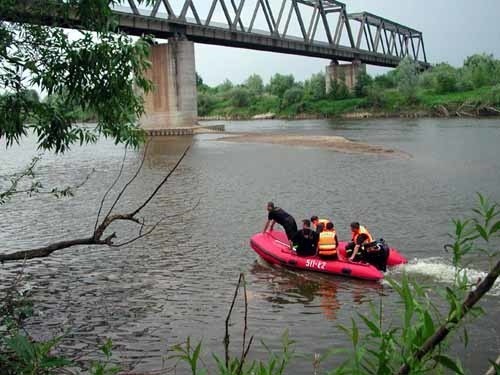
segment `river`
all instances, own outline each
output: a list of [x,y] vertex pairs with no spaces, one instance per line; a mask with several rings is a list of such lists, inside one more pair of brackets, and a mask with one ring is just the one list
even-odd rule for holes
[[[286,329],[296,343],[296,352],[306,354],[287,373],[312,373],[312,354],[351,345],[337,325],[348,324],[357,312],[369,313],[370,302],[383,304],[386,316],[399,317],[396,294],[385,282],[375,283],[274,268],[260,261],[249,246],[249,237],[262,229],[266,218],[265,204],[271,200],[295,216],[297,221],[315,214],[332,218],[341,239],[347,239],[349,222],[360,221],[377,237],[383,237],[411,260],[409,264],[388,273],[399,280],[403,270],[438,293],[451,283],[453,274],[449,255],[442,249],[453,229],[451,219],[468,215],[477,202],[476,191],[500,203],[500,120],[463,119],[383,119],[356,121],[280,121],[226,122],[227,132],[263,132],[341,136],[402,151],[411,157],[343,153],[310,147],[214,141],[215,135],[197,135],[186,158],[143,215],[149,224],[165,215],[170,216],[149,237],[122,248],[82,247],[60,251],[49,258],[29,261],[24,269],[24,285],[40,313],[30,320],[30,330],[36,338],[47,338],[65,331],[62,348],[73,354],[94,350],[97,339],[111,338],[115,346],[113,358],[141,372],[173,365],[163,363],[168,349],[190,337],[193,342],[203,339],[206,363],[213,363],[210,351],[223,355],[224,324],[240,271],[246,275],[248,294],[248,330],[256,338],[249,359],[262,359],[265,354],[260,339],[273,349],[280,348],[280,337]],[[40,163],[39,177],[47,187],[79,184],[94,169],[88,182],[69,198],[19,196],[0,208],[0,238],[3,252],[39,246],[56,240],[86,236],[92,231],[101,197],[118,174],[125,150],[106,139],[96,144],[76,148],[60,157],[47,153]],[[500,322],[493,317],[500,313],[500,287],[498,282],[481,304],[488,314],[470,326],[470,351],[455,343],[452,350],[460,355],[470,373],[482,373],[488,366],[488,359],[495,359],[500,351]],[[116,209],[120,213],[141,203],[166,173],[192,138],[187,137],[176,140],[156,139],[150,145],[143,169]],[[10,174],[27,164],[36,151],[33,137],[7,150],[1,142],[0,175]],[[231,349],[239,355],[243,322],[243,305],[241,297],[232,316]],[[140,151],[127,151],[124,172],[117,186],[122,186],[132,176],[141,158]],[[3,288],[22,267],[19,263],[0,266],[1,284]],[[483,276],[487,261],[479,255],[469,266],[473,277]],[[115,226],[119,239],[129,238],[137,228],[133,224]],[[342,355],[329,360],[328,367],[341,363]]]

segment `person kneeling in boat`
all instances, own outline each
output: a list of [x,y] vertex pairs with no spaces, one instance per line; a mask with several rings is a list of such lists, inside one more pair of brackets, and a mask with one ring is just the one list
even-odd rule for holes
[[276,223],[280,224],[284,229],[286,233],[289,243],[291,249],[293,245],[292,240],[294,236],[297,232],[297,225],[295,219],[289,214],[279,207],[275,207],[274,202],[268,202],[267,207],[268,215],[268,219],[266,223],[262,233],[265,233],[270,225],[270,231],[272,231],[275,224]]
[[316,251],[318,244],[319,237],[317,233],[311,229],[311,225],[310,220],[304,218],[303,223],[303,228],[297,232],[293,238],[294,247],[298,256],[304,256],[302,257],[312,256],[316,255]]
[[358,261],[363,260],[362,255],[360,248],[365,244],[373,242],[373,238],[365,226],[361,226],[358,222],[354,222],[350,224],[352,235],[352,241],[346,247],[346,253],[350,261]]
[[381,239],[369,243],[362,246],[361,250],[365,261],[371,264],[381,271],[385,272],[387,268],[387,262],[389,255],[390,249],[383,239]]
[[334,224],[332,222],[328,222],[325,229],[320,232],[319,236],[318,249],[318,253],[319,257],[327,259],[336,259],[337,257],[338,240],[336,232],[334,228]]

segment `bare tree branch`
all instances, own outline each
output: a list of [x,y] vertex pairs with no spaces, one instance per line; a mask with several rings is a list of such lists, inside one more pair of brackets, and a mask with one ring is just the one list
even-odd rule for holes
[[94,231],[96,230],[99,222],[100,214],[102,210],[105,200],[110,192],[114,187],[120,178],[122,174],[124,167],[125,162],[127,153],[127,148],[125,147],[123,158],[121,164],[120,170],[117,176],[114,181],[107,190],[103,196],[101,200],[100,205],[96,219],[96,221],[94,227]]
[[145,227],[144,222],[145,221],[142,221],[140,230],[138,235],[135,237],[125,242],[118,244],[114,244],[110,246],[116,248],[125,246],[151,234],[156,228],[157,226],[167,219],[176,217],[176,218],[196,209],[201,201],[201,199],[199,199],[197,203],[194,206],[187,210],[183,212],[164,216],[159,220],[147,231],[143,233],[142,232],[143,228]]
[[[166,217],[161,219],[146,233],[142,233],[144,223],[135,217],[154,197],[162,186],[166,183],[169,178],[175,171],[186,155],[191,146],[188,146],[173,167],[166,176],[154,190],[152,194],[136,209],[130,213],[110,215],[113,209],[127,188],[137,176],[144,163],[146,150],[138,170],[121,191],[119,195],[115,200],[110,210],[106,216],[96,228],[90,237],[57,242],[51,244],[43,247],[6,254],[0,254],[0,262],[24,260],[37,258],[46,257],[56,251],[74,246],[83,245],[101,245],[114,246],[113,241],[116,237],[116,232],[104,237],[104,233],[113,222],[118,221],[130,221],[139,224],[141,227],[139,236],[127,242],[130,243],[139,239],[152,232]],[[119,245],[124,247],[125,243]]]
[[[442,342],[452,330],[481,298],[491,289],[500,274],[500,261],[498,261],[496,265],[492,268],[484,280],[479,284],[475,290],[470,292],[462,305],[462,314],[458,315],[455,315],[445,323],[439,327],[431,337],[415,352],[413,356],[415,360],[419,361],[426,355],[434,350],[434,348]],[[405,364],[398,370],[398,375],[409,374],[411,369],[409,364]]]
[[186,147],[186,148],[182,155],[174,166],[171,170],[160,183],[153,192],[145,201],[142,205],[137,208],[132,214],[132,216],[133,216],[140,212],[153,198],[162,186],[166,183],[169,178],[174,172],[180,164],[186,155],[190,148],[190,145]]
[[233,308],[234,308],[235,303],[238,293],[243,275],[243,273],[240,273],[240,274],[233,298],[228,314],[225,321],[225,334],[224,338],[225,358],[225,362],[226,368],[229,368],[229,345],[230,341],[229,332],[229,323]]
[[135,180],[142,168],[146,157],[149,144],[150,143],[146,143],[146,144],[141,162],[136,172],[132,177],[124,186],[116,198],[105,217],[104,221],[107,219],[112,212],[114,208],[130,184]]

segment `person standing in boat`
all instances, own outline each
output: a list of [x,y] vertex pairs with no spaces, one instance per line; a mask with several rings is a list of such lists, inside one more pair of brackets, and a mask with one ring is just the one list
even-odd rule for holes
[[281,208],[275,206],[273,202],[268,202],[267,207],[268,215],[268,219],[263,230],[263,233],[266,233],[268,226],[270,231],[272,231],[276,223],[280,224],[284,228],[291,248],[293,245],[292,240],[298,229],[295,219],[289,214]]
[[360,222],[353,222],[350,224],[352,235],[352,241],[346,247],[346,252],[349,260],[354,261],[352,260],[358,261],[362,259],[362,255],[360,252],[361,247],[365,244],[373,242],[373,238],[369,231],[363,226],[358,223]]
[[304,256],[302,257],[312,256],[316,255],[319,237],[315,231],[311,229],[311,222],[307,219],[303,219],[303,228],[296,233],[293,238],[293,243],[296,248],[296,252],[298,256]]

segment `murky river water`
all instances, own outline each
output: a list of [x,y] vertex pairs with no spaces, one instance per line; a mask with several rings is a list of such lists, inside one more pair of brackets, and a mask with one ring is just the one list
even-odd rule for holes
[[[61,251],[46,259],[29,261],[25,268],[26,285],[42,314],[32,320],[31,329],[35,336],[45,338],[70,328],[63,346],[68,350],[84,353],[93,349],[97,339],[113,338],[116,358],[140,371],[162,368],[168,348],[188,338],[204,341],[206,350],[222,353],[225,320],[240,271],[246,274],[249,302],[249,333],[278,349],[281,335],[287,328],[291,337],[297,341],[297,351],[308,355],[289,370],[291,374],[312,373],[312,353],[349,344],[337,324],[348,324],[356,312],[369,312],[369,302],[382,301],[388,315],[397,310],[395,293],[385,284],[276,269],[261,262],[247,244],[250,236],[263,228],[266,216],[265,203],[271,199],[299,219],[316,214],[333,218],[341,239],[349,237],[348,225],[352,220],[364,223],[378,238],[382,236],[411,259],[407,272],[439,291],[451,283],[452,269],[443,247],[452,228],[450,219],[468,214],[476,202],[476,191],[500,202],[500,120],[374,120],[355,122],[301,121],[295,122],[272,121],[226,123],[228,131],[288,132],[321,135],[336,135],[394,148],[411,154],[410,158],[347,154],[321,149],[259,144],[238,144],[212,141],[213,136],[197,136],[186,159],[143,215],[149,223],[165,215],[171,215],[150,237],[118,249],[80,247]],[[96,145],[77,148],[63,156],[46,155],[41,163],[40,176],[46,186],[76,184],[95,168],[90,179],[73,198],[19,197],[0,208],[0,239],[3,252],[28,248],[61,239],[84,237],[92,230],[101,197],[117,175],[123,156],[123,149],[106,140]],[[482,301],[488,313],[470,332],[470,351],[456,347],[471,373],[483,372],[500,351],[500,322],[495,318],[500,312],[500,288],[497,282],[492,295]],[[164,176],[190,139],[173,141],[156,139],[150,146],[143,171],[129,189],[116,210],[122,212],[138,205]],[[23,167],[37,150],[30,141],[0,152],[0,174],[5,175]],[[241,300],[232,318],[231,336],[234,353],[239,353],[243,320]],[[120,187],[132,176],[141,157],[139,152],[128,151]],[[5,286],[21,265],[6,264],[0,267],[1,285]],[[120,239],[131,237],[136,229],[132,224],[115,227]],[[250,358],[262,358],[265,351],[257,339]],[[485,260],[477,259],[470,267],[479,274],[485,267]],[[396,279],[401,275],[400,269],[391,272]],[[340,364],[341,357],[331,360]]]

